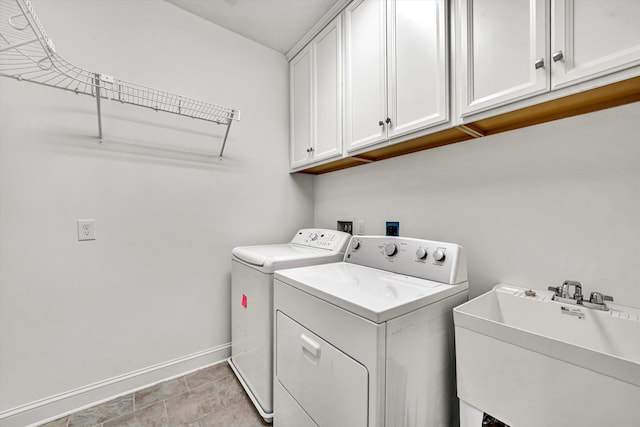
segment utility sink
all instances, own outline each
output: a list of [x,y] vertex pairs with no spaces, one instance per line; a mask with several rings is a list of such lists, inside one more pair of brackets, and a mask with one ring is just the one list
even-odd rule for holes
[[534,290],[535,296],[526,288],[501,284],[490,291],[454,309],[456,344],[457,389],[461,404],[461,427],[480,426],[483,411],[514,427],[591,426],[640,426],[640,309],[608,303],[608,310],[604,311],[553,301],[553,292]]

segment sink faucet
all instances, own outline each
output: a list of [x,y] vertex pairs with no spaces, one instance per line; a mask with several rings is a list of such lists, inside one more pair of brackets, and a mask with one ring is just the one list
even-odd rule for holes
[[[583,300],[582,287],[581,283],[577,281],[570,281],[568,280],[563,282],[562,287],[562,294],[564,298],[569,298],[573,299],[579,303]],[[570,290],[572,287],[574,290],[573,295],[570,294]]]
[[[613,297],[597,292],[592,292],[588,301],[584,300],[581,283],[577,281],[565,280],[561,286],[554,287],[552,286],[548,287],[549,290],[554,292],[553,300],[569,304],[582,305],[586,307],[605,311],[609,310],[604,301],[613,301]],[[571,289],[573,289],[573,293],[571,293]]]
[[[561,286],[555,287],[548,287],[548,290],[554,291],[554,300],[571,300],[562,302],[579,303],[583,300],[582,287],[581,283],[577,281],[565,280]],[[570,292],[572,287],[574,289],[573,293]]]

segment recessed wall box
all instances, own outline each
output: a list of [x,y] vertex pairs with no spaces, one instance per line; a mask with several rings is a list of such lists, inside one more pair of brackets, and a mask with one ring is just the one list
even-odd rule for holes
[[399,236],[399,222],[395,221],[387,221],[386,224],[386,235],[389,236]]
[[353,221],[339,221],[341,220],[337,221],[337,230],[351,234],[353,234]]

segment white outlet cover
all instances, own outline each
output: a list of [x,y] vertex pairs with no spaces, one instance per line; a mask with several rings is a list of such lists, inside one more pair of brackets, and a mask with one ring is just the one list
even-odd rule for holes
[[91,240],[95,240],[95,219],[91,219],[87,220],[77,220],[78,228],[78,240],[80,241]]
[[357,223],[357,235],[364,235],[365,233],[365,221],[363,220],[358,220]]

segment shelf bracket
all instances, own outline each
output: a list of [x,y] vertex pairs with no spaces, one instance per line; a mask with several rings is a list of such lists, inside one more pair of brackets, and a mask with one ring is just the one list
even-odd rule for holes
[[232,122],[232,121],[230,118],[227,123],[227,129],[226,129],[223,141],[219,155],[219,158],[222,159],[227,139],[230,129]]
[[96,73],[94,78],[95,84],[95,91],[97,107],[98,129],[98,143],[102,145],[103,139],[102,127],[101,112],[101,102],[100,79],[100,74]]

